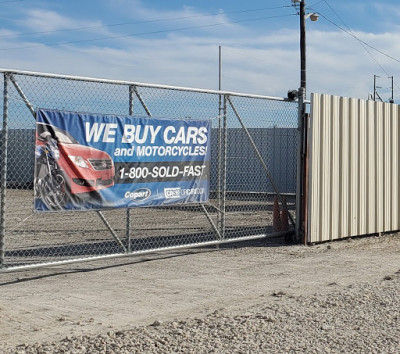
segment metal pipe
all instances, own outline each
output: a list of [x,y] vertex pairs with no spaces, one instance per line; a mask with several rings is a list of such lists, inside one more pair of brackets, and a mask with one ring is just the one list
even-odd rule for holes
[[[222,127],[221,123],[222,111],[222,95],[220,94],[217,96],[219,97],[218,120],[218,133],[217,168],[217,206],[218,204],[217,223],[218,227],[221,227],[221,170],[222,172],[221,165],[221,154],[222,150],[221,146],[222,140]],[[219,46],[219,91],[221,91],[221,83],[222,85],[221,78],[221,46]]]
[[205,204],[201,204],[202,209],[211,225],[213,229],[216,233],[219,239],[221,240],[222,238],[220,233],[217,227],[214,223],[212,219],[204,205]]
[[[217,223],[220,227],[221,222],[222,212],[221,214],[222,206],[222,196],[222,192],[221,183],[222,179],[221,175],[222,171],[222,130],[221,117],[219,114],[218,121],[218,141],[217,162],[217,206],[218,204],[217,211],[218,209],[217,218]],[[219,110],[221,111],[222,110],[221,105],[221,101]]]
[[308,136],[309,118],[309,114],[306,114],[303,119],[304,129],[303,157],[303,169],[302,171],[303,175],[302,207],[301,215],[302,231],[303,233],[302,238],[301,242],[305,245],[308,243],[308,200],[309,196],[308,189],[309,160],[308,162],[309,157],[308,148]]
[[8,149],[8,82],[9,74],[5,73],[4,76],[3,106],[3,118],[2,137],[1,160],[0,158],[1,166],[0,202],[0,269],[3,269],[5,265],[5,218],[6,220],[5,211],[6,194],[7,184],[7,171]]
[[139,100],[142,106],[146,112],[146,115],[147,113],[148,117],[150,117],[152,116],[151,113],[145,103],[138,91],[136,86],[133,86],[133,89],[135,94]]
[[227,115],[227,96],[224,95],[223,106],[223,143],[222,166],[222,183],[221,198],[222,196],[221,205],[221,230],[220,232],[223,239],[225,238],[226,210],[226,200],[227,178],[227,150],[228,138]]
[[133,115],[134,111],[134,86],[130,85],[129,86],[129,115]]
[[4,69],[0,68],[0,73],[5,73],[7,72],[12,74],[32,76],[49,78],[66,80],[77,81],[81,81],[112,84],[119,85],[132,85],[142,87],[175,90],[190,92],[204,93],[209,94],[220,94],[232,96],[238,96],[257,99],[265,99],[277,101],[293,102],[287,98],[269,96],[248,94],[244,93],[225,91],[211,90],[205,89],[184,87],[163,85],[151,84],[130,81],[114,80],[97,78],[63,75],[45,73]]
[[[240,242],[244,241],[255,240],[265,238],[270,235],[264,234],[259,234],[257,235],[242,237],[237,240],[230,239],[213,241],[175,246],[157,248],[149,250],[137,251],[134,253],[121,253],[109,255],[105,255],[83,258],[66,260],[54,262],[50,262],[33,265],[17,266],[8,269],[6,268],[0,269],[0,273],[8,273],[17,271],[21,271],[31,269],[47,267],[53,267],[70,264],[77,263],[87,262],[99,260],[119,258],[123,258],[155,253],[164,251],[186,249],[210,246],[223,244],[235,242]],[[278,237],[288,233],[278,233],[273,235],[273,237]]]
[[36,121],[36,113],[34,108],[27,98],[23,91],[17,82],[13,75],[10,75],[10,79],[19,94],[23,100],[25,104],[33,116]]
[[[127,247],[127,251],[131,253],[131,243],[130,224],[131,224],[130,217],[130,208],[126,208],[126,233]],[[134,95],[134,88],[131,84],[129,87],[129,115],[133,115],[133,111],[134,107],[133,103]]]
[[[304,134],[304,106],[305,106],[302,92],[300,93],[298,99],[298,115],[297,148],[297,161],[296,184],[296,217],[295,236],[297,241],[299,241],[301,236],[300,235],[301,231],[302,217],[303,180],[303,176],[304,166],[303,160],[304,152],[303,154]],[[299,91],[304,91],[300,87]]]
[[220,45],[219,47],[219,91],[221,91],[222,77],[222,50]]
[[97,211],[97,213],[112,235],[119,245],[124,251],[125,252],[127,252],[127,249],[120,239],[111,226],[101,211]]
[[389,78],[391,78],[391,97],[389,101],[390,103],[394,103],[394,76],[390,76]]

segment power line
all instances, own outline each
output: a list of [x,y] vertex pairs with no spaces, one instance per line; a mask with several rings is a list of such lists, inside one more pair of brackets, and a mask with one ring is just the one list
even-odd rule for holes
[[[351,34],[355,36],[354,32],[352,30],[344,21],[339,15],[332,7],[328,2],[327,0],[322,0],[336,16],[347,29]],[[360,42],[359,43],[362,47],[367,53],[375,62],[381,69],[385,74],[389,76],[389,75],[383,67],[379,62],[372,54],[368,49],[364,43]]]
[[309,6],[310,8],[319,4],[325,1],[323,0],[321,0]]
[[388,58],[400,63],[400,60],[380,50],[366,42],[357,37],[356,35],[340,26],[334,22],[330,20],[325,16],[321,13],[316,11],[322,17],[333,25],[340,29],[361,43],[374,50],[387,57]]
[[213,27],[231,24],[259,21],[264,20],[292,16],[295,14],[290,14],[288,15],[281,15],[255,18],[242,20],[232,21],[228,23],[225,22],[205,25],[192,26],[173,29],[163,30],[130,34],[126,35],[110,36],[98,38],[69,41],[55,43],[49,44],[41,44],[28,46],[14,47],[4,48],[0,48],[0,51],[26,49],[49,46],[55,46],[69,44],[88,42],[92,42],[104,40],[125,38],[138,36],[147,35],[157,34],[169,32],[175,32],[194,29]]
[[[100,28],[104,28],[122,26],[136,24],[154,23],[158,22],[167,21],[172,21],[186,19],[205,17],[211,17],[215,16],[233,14],[237,14],[261,11],[268,10],[273,10],[292,7],[288,5],[287,6],[271,7],[252,9],[243,10],[239,11],[224,11],[212,14],[183,16],[171,18],[156,19],[141,21],[127,22],[111,24],[91,26],[79,27],[63,29],[44,31],[29,32],[13,34],[1,35],[0,38],[11,37],[15,37],[29,35],[45,34],[61,32],[76,31],[91,29]],[[17,0],[20,1],[25,1],[23,0]]]
[[[311,10],[316,12],[322,17],[330,23],[338,28],[358,41],[360,44],[364,49],[382,70],[385,74],[389,76],[387,72],[383,67],[377,60],[378,59],[374,58],[367,48],[367,47],[381,54],[386,57],[399,63],[400,63],[400,60],[384,52],[364,41],[357,37],[351,29],[344,22],[340,17],[327,2],[328,1],[324,0],[328,7],[330,8],[343,24],[345,26],[349,28],[348,30],[342,27],[331,20],[329,19],[321,13],[314,10],[314,9],[310,8]],[[396,82],[394,84],[399,90],[400,88]]]

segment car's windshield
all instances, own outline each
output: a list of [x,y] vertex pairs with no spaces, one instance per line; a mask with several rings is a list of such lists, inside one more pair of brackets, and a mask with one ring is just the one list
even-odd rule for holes
[[62,143],[71,144],[77,144],[78,142],[69,135],[65,134],[65,132],[59,130],[55,130],[55,134],[58,141],[58,142]]
[[52,138],[56,139],[59,143],[70,144],[79,144],[79,142],[75,139],[67,132],[54,126],[47,124],[37,123],[37,131],[38,135],[42,134],[44,132],[50,132]]

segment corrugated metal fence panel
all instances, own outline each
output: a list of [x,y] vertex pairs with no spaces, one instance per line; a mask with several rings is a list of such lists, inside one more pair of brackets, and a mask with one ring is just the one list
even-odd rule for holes
[[319,242],[360,235],[400,230],[399,216],[400,190],[398,186],[399,181],[400,133],[399,117],[400,106],[386,103],[318,94],[311,94],[310,157],[308,216],[308,242]]

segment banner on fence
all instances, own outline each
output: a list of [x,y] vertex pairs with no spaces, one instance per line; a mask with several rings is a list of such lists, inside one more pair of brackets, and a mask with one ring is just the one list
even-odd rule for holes
[[40,211],[101,209],[102,208],[125,208],[167,205],[179,203],[205,203],[209,197],[210,156],[210,136],[211,126],[209,120],[144,118],[139,117],[93,114],[37,109],[34,188],[35,194],[35,210]]

